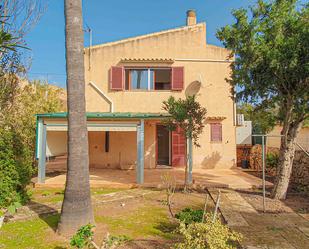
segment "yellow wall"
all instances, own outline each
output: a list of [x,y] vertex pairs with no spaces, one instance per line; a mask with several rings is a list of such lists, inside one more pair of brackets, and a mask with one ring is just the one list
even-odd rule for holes
[[[136,132],[110,132],[110,141],[109,152],[105,152],[105,131],[99,132],[88,132],[89,146],[89,153],[90,167],[97,168],[109,168],[128,169],[132,169],[136,166],[137,152],[137,138]],[[145,168],[155,168],[155,123],[151,122],[145,122],[145,146],[144,144],[145,155],[144,164]]]
[[[296,141],[298,143],[305,149],[308,151],[309,149],[309,127],[303,127],[299,132],[297,136]],[[267,146],[276,148],[280,148],[280,145],[281,141],[280,137],[268,137],[267,140]],[[268,133],[268,135],[279,135],[281,134],[282,126],[277,125],[274,128],[271,132]],[[296,148],[298,150],[300,149],[297,145]]]
[[63,131],[48,131],[47,134],[47,140],[46,155],[49,156],[56,156],[63,155],[67,153],[67,132]]
[[[206,44],[206,23],[200,24],[138,37],[96,46],[85,50],[86,94],[87,112],[109,112],[109,105],[95,89],[89,85],[89,81],[94,82],[114,103],[115,112],[162,112],[162,102],[172,95],[178,98],[185,98],[185,94],[196,81],[202,80],[202,86],[198,93],[198,100],[207,110],[207,116],[223,116],[223,143],[211,143],[209,126],[207,123],[203,134],[200,138],[201,148],[194,148],[193,155],[195,167],[214,168],[228,168],[234,166],[236,161],[236,150],[233,101],[230,97],[230,85],[224,80],[230,76],[229,63],[213,62],[176,61],[172,64],[157,63],[121,63],[121,58],[138,58],[142,59],[153,58],[190,59],[210,59],[223,60],[227,59],[228,53],[226,49]],[[110,68],[115,65],[132,66],[185,66],[185,90],[180,92],[166,91],[113,91],[109,89],[108,73]],[[121,133],[117,144],[111,144],[111,150],[115,150],[115,154],[108,159],[114,164],[119,163],[119,152],[121,147],[124,151],[130,148],[119,141],[129,141]],[[129,164],[134,162],[136,155],[132,152],[129,159],[122,155],[122,161]],[[151,149],[146,156],[151,158],[149,166],[153,164],[155,150]],[[155,139],[154,131],[150,131],[147,127],[146,136],[151,136]],[[91,135],[91,141],[100,141],[100,136]],[[126,135],[133,142],[135,135]],[[146,143],[151,144],[149,137]]]

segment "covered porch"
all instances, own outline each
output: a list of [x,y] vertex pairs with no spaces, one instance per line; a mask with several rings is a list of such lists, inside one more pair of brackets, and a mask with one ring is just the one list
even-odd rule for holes
[[[161,137],[169,137],[169,139],[160,141],[160,130],[164,119],[168,117],[167,114],[153,113],[87,113],[87,124],[89,143],[89,160],[90,182],[93,187],[132,187],[139,185],[159,188],[162,184],[162,176],[168,174],[175,178],[178,184],[183,184],[185,175],[184,165],[187,151],[185,139],[177,131],[173,134],[161,132]],[[38,176],[33,179],[35,186],[60,187],[65,185],[67,165],[66,145],[67,121],[67,113],[55,113],[51,114],[37,114],[37,133],[36,154],[38,162]],[[223,169],[217,168],[207,169],[194,165],[192,183],[204,187],[250,188],[255,187],[260,187],[262,183],[260,179],[233,168]],[[157,157],[161,153],[163,157]]]
[[[162,163],[161,158],[157,155],[163,154],[163,160],[164,167],[184,165],[184,161],[186,156],[185,143],[184,139],[179,139],[179,134],[175,134],[174,138],[177,138],[177,144],[173,143],[174,148],[180,143],[182,143],[181,151],[177,146],[177,151],[173,149],[173,160],[172,157],[172,135],[167,131],[166,139],[159,139],[158,131],[163,121],[169,115],[160,113],[87,113],[88,144],[89,148],[89,166],[90,170],[113,169],[119,169],[126,170],[131,169],[135,176],[132,182],[139,184],[144,184],[144,169],[153,169]],[[67,113],[52,113],[48,114],[37,114],[36,155],[38,162],[38,171],[37,184],[45,184],[46,174],[53,170],[53,165],[48,162],[67,154]],[[61,171],[66,170],[66,163],[61,166]]]
[[[158,188],[162,187],[162,176],[168,174],[173,177],[178,185],[183,185],[185,173],[184,167],[177,167],[163,168],[159,167],[154,169],[145,169],[144,172],[143,184],[136,184],[136,174],[135,170],[107,169],[90,168],[90,181],[91,187],[126,188],[136,187],[137,185],[141,185],[145,187],[153,187]],[[196,187],[219,187],[237,189],[243,189],[258,188],[262,186],[262,181],[258,178],[248,174],[236,168],[234,169],[207,169],[193,168],[193,182]],[[42,187],[64,187],[66,176],[66,156],[53,161],[47,162],[47,169],[45,183],[39,183],[37,179],[33,179],[35,186]],[[272,184],[267,182],[265,186],[271,186]]]

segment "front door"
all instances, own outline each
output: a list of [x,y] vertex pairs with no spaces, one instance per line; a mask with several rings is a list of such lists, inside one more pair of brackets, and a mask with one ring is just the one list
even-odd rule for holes
[[162,125],[157,125],[157,164],[160,165],[169,165],[170,163],[170,133],[166,126]]

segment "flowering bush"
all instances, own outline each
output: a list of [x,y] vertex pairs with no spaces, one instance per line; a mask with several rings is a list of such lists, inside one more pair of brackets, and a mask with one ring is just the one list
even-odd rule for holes
[[181,223],[178,231],[184,238],[183,242],[175,245],[174,249],[236,249],[241,241],[241,235],[238,233],[232,231],[225,225],[221,223],[219,219],[217,219],[213,222],[211,215],[206,215],[205,219],[205,223],[193,223],[186,225],[185,223]]

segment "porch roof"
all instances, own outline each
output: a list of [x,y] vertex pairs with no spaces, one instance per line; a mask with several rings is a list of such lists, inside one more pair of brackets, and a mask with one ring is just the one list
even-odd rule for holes
[[[125,112],[87,112],[86,114],[87,118],[105,118],[126,119],[150,119],[154,118],[158,119],[170,117],[170,114],[166,113],[145,113]],[[66,118],[68,114],[67,112],[58,112],[56,113],[50,113],[37,114],[35,115],[39,118]]]

